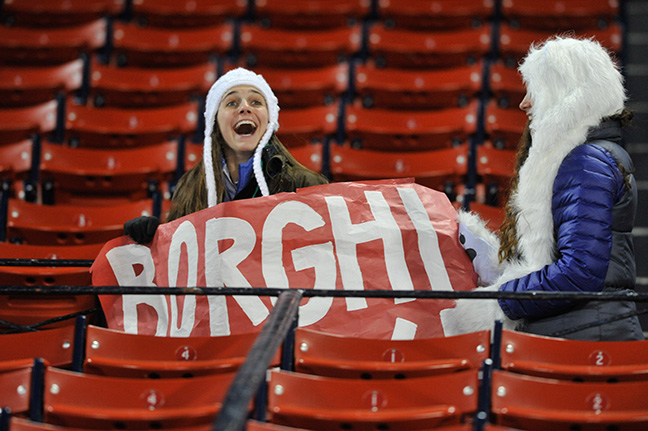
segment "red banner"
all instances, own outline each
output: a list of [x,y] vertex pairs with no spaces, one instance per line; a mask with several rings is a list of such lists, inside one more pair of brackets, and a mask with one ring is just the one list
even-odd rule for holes
[[[160,286],[161,295],[104,295],[100,297],[109,327],[134,333],[181,337],[196,335],[225,335],[259,330],[270,312],[274,298],[260,296],[186,295],[163,295],[165,286],[209,286],[368,290],[372,289],[458,291],[475,289],[477,277],[470,260],[458,240],[458,228],[455,210],[444,194],[406,180],[336,183],[259,198],[224,203],[159,226],[151,246],[137,244],[125,235],[105,244],[91,269],[95,286]],[[333,333],[372,338],[412,339],[444,335],[441,310],[454,308],[454,300],[313,297],[303,299],[299,311],[299,325]]]

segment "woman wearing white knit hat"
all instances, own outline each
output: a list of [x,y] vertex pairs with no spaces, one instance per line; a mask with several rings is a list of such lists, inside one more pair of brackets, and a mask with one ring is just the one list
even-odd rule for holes
[[[176,187],[167,221],[170,221],[217,204],[221,202],[269,195],[281,192],[292,192],[299,188],[327,183],[326,179],[321,175],[308,169],[295,160],[274,134],[279,128],[279,109],[278,100],[263,77],[249,70],[238,68],[225,73],[213,84],[206,98],[203,158],[197,165],[183,175]],[[140,243],[146,243],[152,240],[159,221],[154,217],[141,217],[125,223],[125,233]]]

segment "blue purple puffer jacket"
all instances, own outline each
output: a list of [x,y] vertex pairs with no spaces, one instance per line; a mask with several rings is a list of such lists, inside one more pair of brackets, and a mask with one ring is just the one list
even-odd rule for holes
[[[506,292],[539,291],[568,292],[596,292],[613,289],[634,289],[636,274],[632,235],[637,199],[636,186],[632,175],[633,165],[629,156],[621,146],[621,129],[617,121],[607,120],[588,134],[587,142],[571,151],[561,164],[553,185],[552,211],[557,250],[557,258],[553,263],[523,277],[504,283],[499,290]],[[500,299],[499,304],[506,315],[512,319],[540,319],[567,312],[577,304],[566,300],[553,300],[531,301],[508,299]]]

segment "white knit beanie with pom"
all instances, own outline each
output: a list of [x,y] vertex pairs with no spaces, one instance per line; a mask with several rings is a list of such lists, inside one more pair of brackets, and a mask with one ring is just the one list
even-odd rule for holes
[[269,196],[269,191],[261,166],[261,154],[263,149],[268,143],[271,137],[279,128],[278,118],[279,110],[278,100],[269,85],[262,76],[244,68],[238,68],[228,72],[219,78],[212,86],[207,95],[205,107],[205,123],[203,157],[205,170],[208,199],[208,206],[211,207],[217,204],[217,199],[212,154],[212,134],[219,106],[223,97],[231,88],[242,85],[253,86],[263,94],[268,108],[269,116],[268,126],[255,151],[253,158],[254,175],[260,190],[263,196]]

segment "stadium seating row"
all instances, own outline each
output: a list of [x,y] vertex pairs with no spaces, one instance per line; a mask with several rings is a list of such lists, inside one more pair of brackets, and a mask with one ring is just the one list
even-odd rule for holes
[[[494,330],[449,337],[415,340],[376,340],[342,337],[302,328],[295,329],[294,369],[285,366],[270,373],[267,389],[267,421],[278,425],[316,430],[350,428],[429,429],[479,421],[478,412],[485,412],[490,423],[527,430],[590,428],[595,429],[640,429],[646,425],[648,364],[645,360],[646,342],[584,342],[545,337],[504,330],[497,324]],[[214,421],[236,372],[258,334],[222,337],[170,338],[128,334],[90,325],[79,324],[33,333],[1,334],[0,385],[1,406],[9,408],[13,415],[10,428],[36,422],[81,429],[206,427]],[[271,365],[279,365],[278,354]]]
[[[449,27],[470,26],[478,19],[487,17],[495,11],[495,2],[485,2],[481,0],[468,0],[458,4],[450,0],[437,0],[432,6],[425,0],[415,0],[405,3],[382,0],[317,0],[306,2],[295,0],[203,0],[176,1],[172,0],[88,0],[13,0],[6,2],[1,18],[4,24],[26,26],[59,26],[82,22],[104,15],[123,16],[137,20],[141,25],[162,26],[198,26],[233,18],[253,17],[268,26],[287,27],[330,27],[347,25],[349,19],[377,18],[389,21],[392,26],[419,28],[444,26]],[[554,25],[556,21],[568,15],[570,19],[563,21],[567,26],[580,27],[603,25],[617,14],[619,6],[617,2],[577,0],[565,3],[556,1],[544,5],[531,0],[502,1],[500,14],[517,25],[540,27]]]

